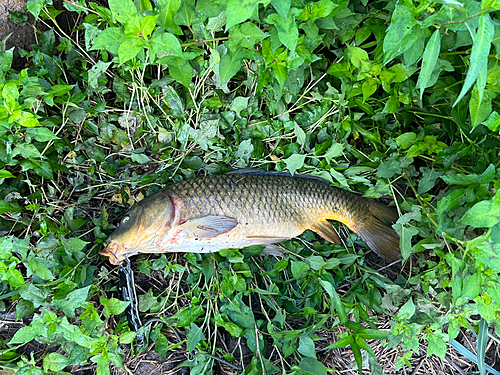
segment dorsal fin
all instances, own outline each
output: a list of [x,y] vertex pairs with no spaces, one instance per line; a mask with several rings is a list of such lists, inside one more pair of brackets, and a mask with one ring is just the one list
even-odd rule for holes
[[275,176],[282,177],[299,178],[303,179],[312,180],[319,182],[328,186],[331,186],[331,183],[321,177],[303,174],[295,174],[292,176],[289,172],[271,171],[266,171],[254,168],[241,168],[243,169],[238,169],[224,173],[225,174],[243,175],[258,176]]

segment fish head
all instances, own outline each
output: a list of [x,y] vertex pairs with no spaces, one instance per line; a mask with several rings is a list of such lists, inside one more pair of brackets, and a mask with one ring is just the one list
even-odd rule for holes
[[173,222],[175,215],[175,208],[171,198],[165,192],[159,192],[135,204],[122,219],[118,227],[111,235],[108,239],[108,245],[99,255],[108,256],[110,263],[117,265],[121,264],[127,257],[143,252],[154,252],[157,246],[155,241],[159,234],[163,229],[168,230]]

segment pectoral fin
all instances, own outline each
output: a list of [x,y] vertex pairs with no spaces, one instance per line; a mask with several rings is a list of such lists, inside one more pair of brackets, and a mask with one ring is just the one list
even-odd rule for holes
[[325,219],[323,219],[313,224],[310,229],[315,232],[323,238],[328,241],[332,243],[338,244],[342,244],[342,242],[340,238],[335,230],[329,222]]
[[238,223],[236,219],[224,216],[205,216],[203,217],[195,218],[187,221],[179,227],[182,231],[190,236],[197,238],[208,238],[215,237],[223,233],[225,233],[233,229]]

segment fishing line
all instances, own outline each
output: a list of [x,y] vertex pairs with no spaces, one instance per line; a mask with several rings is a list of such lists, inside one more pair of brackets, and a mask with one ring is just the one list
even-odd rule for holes
[[[137,299],[133,270],[132,272],[130,261],[127,256],[125,256],[126,266],[120,265],[119,270],[119,288],[122,293],[123,300],[130,302],[130,303],[126,310],[126,316],[129,323],[134,331],[137,332],[141,330],[144,332],[147,327],[153,323],[157,322],[165,325],[171,329],[179,343],[183,341],[180,336],[179,332],[172,326],[168,324],[163,320],[159,318],[152,318],[148,320],[143,324],[142,323],[139,316],[138,303],[138,297]],[[224,364],[238,371],[242,371],[241,368],[213,355],[201,352],[196,348],[191,352],[187,352],[189,362],[193,362],[197,353]],[[147,341],[145,333],[138,333],[136,337],[139,347],[144,347]]]

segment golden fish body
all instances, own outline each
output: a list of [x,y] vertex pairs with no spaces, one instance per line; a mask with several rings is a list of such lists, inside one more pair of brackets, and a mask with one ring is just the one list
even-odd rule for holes
[[109,239],[109,246],[100,253],[109,257],[112,264],[120,264],[125,258],[140,253],[192,252],[205,253],[227,249],[258,245],[265,246],[266,253],[272,253],[278,249],[275,244],[297,236],[307,229],[312,230],[331,242],[340,243],[340,239],[328,220],[334,220],[342,222],[355,232],[375,251],[390,261],[397,260],[400,256],[398,236],[390,225],[399,218],[394,210],[379,202],[329,186],[329,183],[319,178],[303,176],[293,177],[271,172],[236,172],[228,174],[194,179],[175,184],[133,206]]

